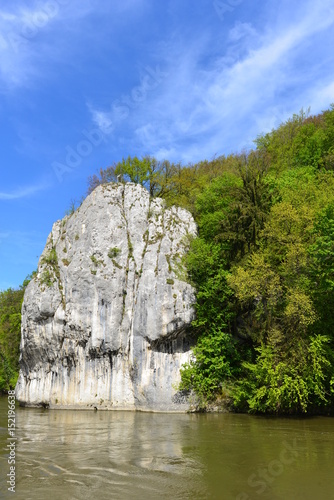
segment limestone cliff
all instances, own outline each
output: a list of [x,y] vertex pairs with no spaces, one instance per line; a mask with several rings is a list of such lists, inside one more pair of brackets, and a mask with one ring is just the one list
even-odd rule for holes
[[54,224],[39,262],[37,275],[26,289],[22,311],[22,332],[19,380],[16,387],[17,400],[26,405],[47,405],[51,407],[130,409],[169,411],[186,410],[187,402],[174,390],[180,378],[179,367],[189,359],[191,354],[187,328],[193,318],[194,290],[184,281],[180,260],[186,249],[190,235],[195,235],[196,227],[191,214],[180,208],[165,208],[163,200],[150,198],[146,190],[139,185],[129,183],[125,184],[109,184],[96,188],[75,213]]

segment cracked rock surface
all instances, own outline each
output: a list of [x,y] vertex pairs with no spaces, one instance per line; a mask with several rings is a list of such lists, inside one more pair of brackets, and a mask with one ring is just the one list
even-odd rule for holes
[[187,248],[189,237],[196,235],[196,226],[190,213],[178,207],[166,208],[162,199],[150,199],[148,192],[141,186],[133,183],[121,184],[110,183],[95,189],[85,200],[77,211],[54,224],[39,262],[37,275],[27,287],[22,308],[22,331],[19,379],[16,388],[17,398],[22,404],[66,408],[137,409],[159,411],[185,411],[188,407],[187,400],[175,390],[180,378],[179,370],[182,364],[190,360],[191,346],[187,329],[194,316],[194,290],[185,280],[180,260]]

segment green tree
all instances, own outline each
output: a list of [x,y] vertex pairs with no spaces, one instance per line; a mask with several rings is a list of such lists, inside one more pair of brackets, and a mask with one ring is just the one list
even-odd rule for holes
[[318,292],[334,293],[334,203],[332,202],[320,213],[314,225],[313,233],[315,237],[315,241],[309,248],[309,252],[311,256],[313,265],[313,273],[316,275]]
[[234,316],[229,303],[232,293],[227,284],[228,273],[225,268],[225,263],[222,257],[222,252],[219,245],[208,243],[203,239],[199,238],[193,241],[190,251],[186,259],[188,272],[193,284],[197,288],[196,319],[192,322],[197,336],[197,343],[194,349],[194,359],[182,367],[180,389],[194,390],[199,397],[202,405],[207,401],[222,394],[227,381],[232,378],[235,374],[239,358],[234,341],[231,334],[231,322]]
[[268,183],[266,178],[268,171],[268,158],[266,153],[253,151],[248,154],[239,155],[235,157],[235,163],[239,180],[234,187],[230,189],[229,195],[231,202],[229,205],[229,212],[227,217],[222,218],[220,231],[218,237],[224,241],[228,241],[230,250],[229,260],[241,259],[246,254],[257,248],[259,244],[259,233],[263,227],[271,206],[275,189],[273,185]]
[[0,391],[7,391],[14,388],[17,380],[19,369],[19,348],[21,336],[21,308],[25,289],[33,275],[26,278],[19,289],[10,289],[0,292]]
[[284,357],[271,346],[265,344],[257,348],[258,355],[255,363],[244,362],[244,367],[247,373],[245,377],[240,379],[234,391],[234,405],[239,410],[259,413],[278,413],[291,414],[313,412],[330,407],[333,396],[334,379],[332,371],[333,351],[329,345],[330,339],[322,334],[310,338],[310,340],[295,344],[292,352],[286,352]]

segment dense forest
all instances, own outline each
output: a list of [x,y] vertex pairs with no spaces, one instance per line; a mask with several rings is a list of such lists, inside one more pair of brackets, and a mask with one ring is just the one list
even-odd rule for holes
[[[216,401],[225,401],[233,411],[285,414],[308,413],[333,413],[334,403],[334,104],[329,109],[316,117],[302,111],[269,133],[258,137],[252,150],[186,166],[148,157],[129,157],[89,178],[88,194],[100,183],[129,180],[146,186],[152,197],[163,197],[168,205],[177,204],[191,211],[198,225],[198,237],[189,242],[190,248],[184,263],[188,280],[194,285],[197,294],[196,317],[191,329],[196,339],[194,360],[181,368],[181,390],[192,390],[198,409],[205,409]],[[19,306],[25,286],[19,290],[2,292],[0,300],[0,389],[14,384],[17,368],[19,317]]]

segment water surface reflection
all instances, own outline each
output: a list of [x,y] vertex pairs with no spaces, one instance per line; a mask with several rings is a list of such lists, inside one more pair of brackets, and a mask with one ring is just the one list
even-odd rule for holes
[[[144,498],[153,499],[255,499],[334,499],[333,461],[334,457],[334,420],[329,418],[297,419],[278,419],[233,415],[199,415],[73,411],[17,408],[17,482],[15,498],[27,500],[140,499]],[[6,444],[6,398],[0,398],[1,477],[0,490],[4,498],[13,498],[13,494],[6,492],[5,476],[8,471]]]

